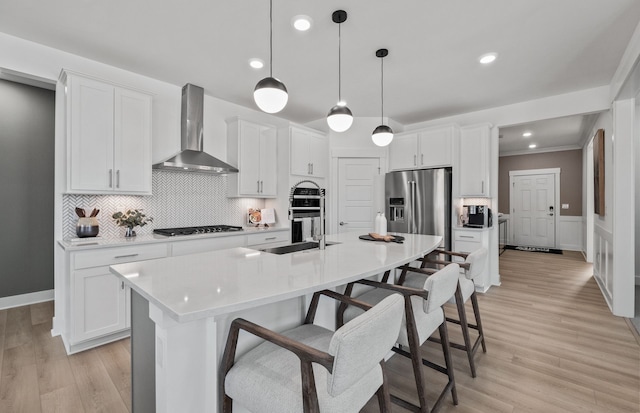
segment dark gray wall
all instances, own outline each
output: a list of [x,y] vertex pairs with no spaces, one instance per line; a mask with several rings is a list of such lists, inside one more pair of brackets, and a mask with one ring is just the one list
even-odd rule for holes
[[54,224],[54,130],[55,92],[0,79],[0,297],[4,297],[53,289],[54,285],[53,268]]

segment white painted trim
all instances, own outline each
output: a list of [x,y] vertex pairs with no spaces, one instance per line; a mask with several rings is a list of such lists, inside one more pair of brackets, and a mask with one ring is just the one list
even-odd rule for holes
[[520,170],[511,171],[509,172],[509,176],[533,175],[552,174],[560,174],[562,169],[558,168],[547,168],[545,169]]
[[560,238],[556,244],[559,249],[573,251],[582,251],[583,216],[561,216],[559,218],[559,225],[560,227],[557,232]]
[[558,152],[562,151],[577,150],[581,150],[583,146],[577,145],[568,145],[566,146],[553,147],[545,148],[533,149],[513,151],[507,152],[502,152],[498,155],[501,157],[507,156],[524,155],[529,155],[541,153]]
[[[510,171],[509,174],[510,178],[508,187],[513,188],[513,177],[518,176],[538,175],[547,174],[553,174],[555,183],[554,218],[554,248],[558,248],[558,238],[560,210],[560,178],[561,168],[547,168],[543,169],[521,170]],[[509,239],[514,241],[514,229],[515,225],[509,225]],[[510,190],[510,209],[514,202],[514,192]],[[511,209],[508,213],[512,213]]]
[[5,297],[0,298],[0,310],[10,308],[18,307],[43,302],[50,301],[54,300],[54,291],[53,289],[47,290],[24,294]]

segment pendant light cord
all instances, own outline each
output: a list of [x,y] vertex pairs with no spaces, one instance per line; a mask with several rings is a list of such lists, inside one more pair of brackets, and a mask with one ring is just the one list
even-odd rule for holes
[[383,64],[384,58],[381,58],[381,122],[383,125],[384,121],[384,72],[384,66]]
[[339,97],[338,102],[342,102],[341,95],[341,23],[337,26],[339,26],[339,42],[338,53],[339,73]]
[[273,0],[270,0],[270,77],[274,77],[272,75],[272,67],[273,43],[273,39],[272,22],[273,18],[272,13],[272,4]]

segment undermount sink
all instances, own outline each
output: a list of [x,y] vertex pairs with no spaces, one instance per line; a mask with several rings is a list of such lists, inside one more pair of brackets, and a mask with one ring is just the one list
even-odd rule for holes
[[[319,248],[319,242],[300,242],[292,244],[278,247],[271,248],[267,248],[260,251],[271,253],[280,255],[285,254],[318,248]],[[337,244],[335,242],[326,242],[326,246]]]

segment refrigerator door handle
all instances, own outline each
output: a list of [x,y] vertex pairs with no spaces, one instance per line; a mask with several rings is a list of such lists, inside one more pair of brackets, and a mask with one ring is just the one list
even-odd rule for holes
[[416,233],[416,223],[415,225],[416,219],[415,217],[416,213],[416,181],[410,181],[409,186],[410,184],[411,200],[411,218],[409,224],[409,228],[408,228],[410,233]]

